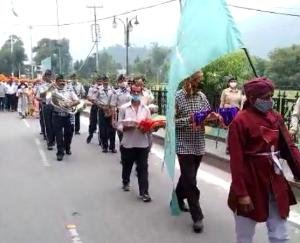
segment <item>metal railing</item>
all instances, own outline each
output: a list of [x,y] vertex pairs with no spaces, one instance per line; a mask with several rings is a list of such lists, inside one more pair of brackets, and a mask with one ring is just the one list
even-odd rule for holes
[[[283,117],[288,127],[290,126],[291,116],[294,106],[297,100],[300,96],[300,91],[297,91],[296,94],[291,97],[288,97],[287,93],[288,91],[283,90],[279,90],[273,98],[274,102],[274,109],[278,111]],[[158,107],[159,114],[164,115],[166,114],[167,98],[167,91],[164,87],[161,87],[152,89],[151,90],[155,98],[155,104],[157,104],[159,108]],[[206,94],[212,109],[217,110],[219,106],[220,102],[220,95],[215,93],[216,94]]]

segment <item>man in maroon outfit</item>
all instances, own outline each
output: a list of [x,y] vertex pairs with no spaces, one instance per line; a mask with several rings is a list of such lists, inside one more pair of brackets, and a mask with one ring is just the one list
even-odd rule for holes
[[232,181],[228,201],[229,206],[235,214],[237,241],[239,243],[252,243],[255,230],[256,222],[266,222],[268,230],[269,241],[272,243],[288,242],[288,237],[286,219],[289,214],[289,206],[297,203],[292,191],[282,171],[282,163],[281,159],[286,159],[295,177],[300,175],[300,153],[292,141],[280,115],[272,109],[273,103],[272,98],[274,89],[273,82],[265,78],[257,78],[247,82],[244,86],[245,93],[247,98],[244,108],[235,118],[229,128],[229,142],[230,162],[232,177]]

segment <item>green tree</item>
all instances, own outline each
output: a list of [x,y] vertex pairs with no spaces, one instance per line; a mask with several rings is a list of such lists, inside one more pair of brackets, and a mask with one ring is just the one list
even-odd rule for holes
[[27,59],[27,57],[25,53],[24,44],[22,40],[18,36],[14,35],[11,35],[6,41],[2,47],[0,51],[0,72],[9,74],[13,71],[15,76],[18,76],[19,72],[20,74],[24,73],[25,68],[24,63]]
[[275,82],[277,86],[281,87],[285,87],[287,86],[293,88],[300,88],[300,68],[299,70],[300,64],[300,45],[292,45],[291,47],[283,48],[277,48],[268,55],[270,60],[267,66],[266,71],[266,75]]
[[55,40],[44,38],[39,41],[36,47],[33,48],[33,52],[35,53],[34,61],[38,64],[40,64],[42,60],[48,57],[51,57],[51,61],[52,69],[55,73],[59,73],[60,69],[59,60],[59,54],[61,58],[61,72],[65,74],[69,73],[71,66],[72,62],[72,58],[69,51],[69,39]]
[[224,80],[225,76],[232,75],[237,78],[238,81],[241,85],[246,80],[247,80],[254,75],[251,70],[247,58],[243,51],[238,51],[221,57],[212,62],[202,69],[204,73],[204,78],[203,85],[205,92],[210,93],[219,93],[225,88],[227,84]]

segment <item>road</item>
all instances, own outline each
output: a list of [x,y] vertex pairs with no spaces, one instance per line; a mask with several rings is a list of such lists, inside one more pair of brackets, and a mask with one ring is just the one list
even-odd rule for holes
[[[234,227],[232,214],[226,205],[227,194],[230,177],[228,173],[211,166],[209,159],[205,159],[198,174],[199,184],[201,191],[201,203],[205,216],[205,226],[203,234],[193,234],[191,227],[191,220],[189,214],[182,214],[178,216],[171,216],[168,207],[172,185],[165,171],[161,171],[163,148],[159,145],[154,145],[149,161],[150,194],[154,200],[150,203],[146,204],[138,199],[137,181],[133,172],[132,179],[132,189],[129,193],[121,191],[121,166],[119,162],[119,154],[103,154],[97,144],[96,135],[90,145],[85,143],[88,122],[87,118],[82,117],[82,134],[74,137],[71,156],[66,156],[63,162],[56,161],[55,151],[47,151],[44,142],[39,134],[38,120],[34,119],[21,120],[16,113],[0,113],[0,196],[0,243],[66,243],[70,242],[93,243],[180,243],[184,242],[193,243],[234,243]],[[289,226],[291,238],[291,243],[299,243],[300,235],[300,223],[297,212],[300,207],[293,207],[293,222]],[[257,228],[255,243],[268,243],[264,224],[260,224]]]

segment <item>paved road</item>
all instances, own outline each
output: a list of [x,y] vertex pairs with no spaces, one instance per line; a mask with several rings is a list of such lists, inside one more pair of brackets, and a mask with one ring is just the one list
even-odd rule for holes
[[[56,162],[55,152],[47,151],[39,131],[37,120],[22,120],[18,118],[16,113],[0,113],[0,213],[0,243],[60,243],[77,242],[71,240],[71,235],[78,234],[79,242],[86,243],[180,243],[184,242],[195,243],[234,243],[234,231],[232,215],[226,205],[229,175],[227,173],[210,166],[208,161],[202,165],[198,176],[202,195],[201,202],[205,215],[205,230],[201,235],[192,233],[190,217],[187,213],[177,217],[170,216],[168,205],[172,186],[165,172],[161,172],[161,157],[164,149],[156,144],[150,157],[150,192],[154,202],[146,204],[137,199],[137,181],[133,174],[132,179],[133,191],[125,192],[121,191],[120,179],[121,167],[119,163],[119,154],[102,154],[95,138],[89,146],[85,142],[87,127],[87,118],[82,118],[82,135],[75,136],[72,149],[73,154],[65,158],[63,162]],[[300,236],[300,226],[290,224],[291,243],[299,242]],[[255,243],[263,243],[267,242],[264,225],[258,225]],[[76,225],[76,230],[67,230],[66,225]]]

